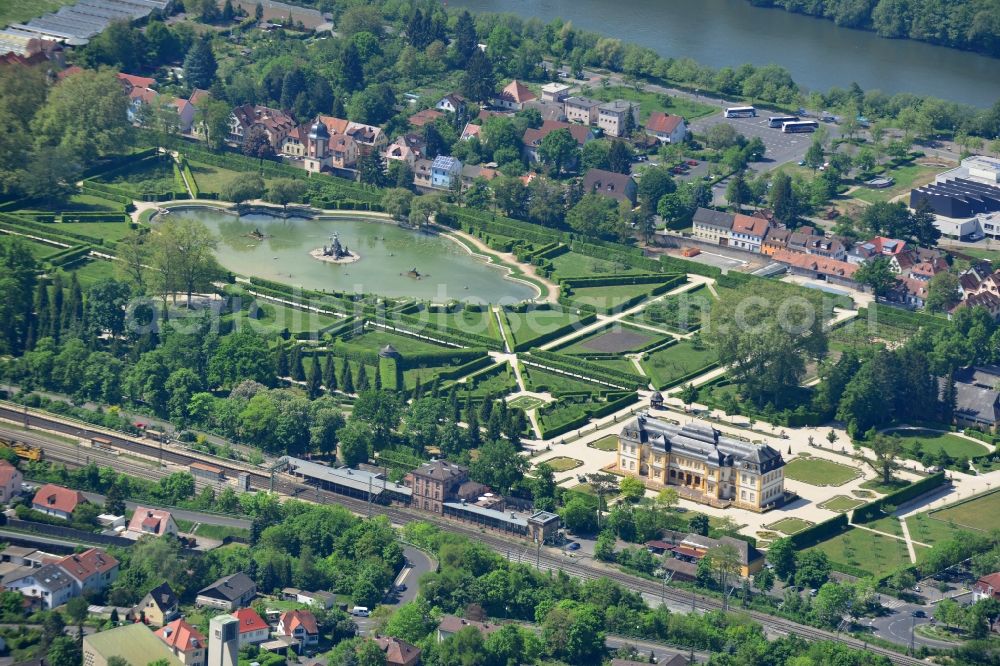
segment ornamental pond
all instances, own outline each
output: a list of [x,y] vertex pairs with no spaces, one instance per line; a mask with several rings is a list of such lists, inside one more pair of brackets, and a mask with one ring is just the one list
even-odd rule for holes
[[[534,286],[508,278],[506,268],[488,264],[485,259],[472,255],[458,242],[433,232],[423,232],[386,222],[355,218],[284,218],[263,214],[236,215],[212,208],[188,208],[170,212],[171,216],[191,217],[200,221],[218,237],[217,259],[224,268],[240,275],[253,276],[314,290],[372,293],[390,297],[410,297],[438,302],[453,300],[481,303],[509,303],[534,298],[538,292]],[[311,251],[330,245],[334,234],[342,245],[361,257],[352,263],[324,262],[309,255]]]

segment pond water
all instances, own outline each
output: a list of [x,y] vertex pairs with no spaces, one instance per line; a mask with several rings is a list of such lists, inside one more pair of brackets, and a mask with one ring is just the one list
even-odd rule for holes
[[[455,300],[474,302],[505,303],[533,298],[538,293],[534,287],[505,278],[506,271],[472,256],[456,242],[440,235],[401,228],[393,224],[357,219],[287,219],[254,213],[240,217],[209,208],[180,210],[170,215],[191,217],[202,221],[219,239],[217,259],[223,267],[238,274],[258,277],[316,290],[374,293],[391,297],[412,297],[440,302]],[[360,260],[347,264],[331,264],[309,257],[309,251],[330,244],[333,233],[350,250],[360,255]],[[257,229],[267,237],[257,241],[250,234]],[[421,274],[419,280],[407,275],[413,268]]]

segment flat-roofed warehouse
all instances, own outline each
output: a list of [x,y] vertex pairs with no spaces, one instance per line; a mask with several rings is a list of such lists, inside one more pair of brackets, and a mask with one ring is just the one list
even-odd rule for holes
[[955,179],[913,189],[910,196],[910,207],[916,209],[925,201],[936,214],[951,218],[968,218],[979,214],[1000,211],[1000,187],[965,179]]
[[396,503],[409,504],[413,491],[405,486],[389,481],[383,474],[343,467],[337,468],[294,457],[285,457],[283,461],[289,474],[302,478],[312,485],[316,485],[323,489],[353,497],[371,501],[385,504]]

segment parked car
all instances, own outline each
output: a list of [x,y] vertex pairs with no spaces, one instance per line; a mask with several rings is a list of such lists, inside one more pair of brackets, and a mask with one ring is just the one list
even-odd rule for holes
[[927,616],[926,612],[922,610],[918,609],[912,612],[912,617],[917,618],[926,618]]
[[696,166],[700,163],[696,160],[691,159],[693,160],[687,160],[686,163],[689,166]]
[[407,589],[407,585],[402,583],[396,586],[396,591],[399,592],[405,592]]
[[677,166],[679,167],[672,167],[671,172],[677,175],[680,175],[684,173],[684,171],[681,167]]
[[580,549],[580,544],[577,542],[571,542],[566,546],[566,550],[571,551],[575,551]]

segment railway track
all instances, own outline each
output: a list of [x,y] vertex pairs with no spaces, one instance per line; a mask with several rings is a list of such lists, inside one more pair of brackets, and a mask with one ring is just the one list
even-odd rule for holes
[[[482,531],[459,522],[434,517],[402,507],[371,504],[367,501],[338,494],[296,481],[286,475],[269,473],[234,461],[212,458],[212,464],[225,469],[228,475],[248,471],[251,489],[272,490],[288,496],[298,497],[323,504],[338,504],[360,515],[376,513],[387,516],[393,524],[402,525],[416,521],[433,522],[452,532],[465,535],[488,546],[500,554],[510,553],[514,546],[525,542]],[[519,558],[529,564],[533,558],[540,568],[566,573],[584,579],[609,578],[632,590],[652,596],[660,596],[678,604],[690,604],[693,609],[704,611],[722,610],[723,603],[715,598],[686,592],[597,564],[553,555],[548,552],[535,552],[534,558],[523,555]],[[162,457],[162,461],[186,467],[192,462],[205,460],[205,455],[155,443],[138,440],[108,431],[0,404],[0,418],[76,437],[90,438],[95,435],[109,440],[113,446],[142,455]],[[792,634],[811,640],[828,640],[884,656],[899,666],[914,666],[928,662],[851,637],[827,631],[756,611],[739,610],[773,633]],[[69,464],[80,465],[80,452],[71,445],[59,444],[26,433],[11,431],[11,435],[32,444],[42,446],[50,457]],[[145,478],[161,478],[165,473],[152,477],[156,471],[109,454],[104,457],[92,450],[91,459],[131,474],[141,475]]]

